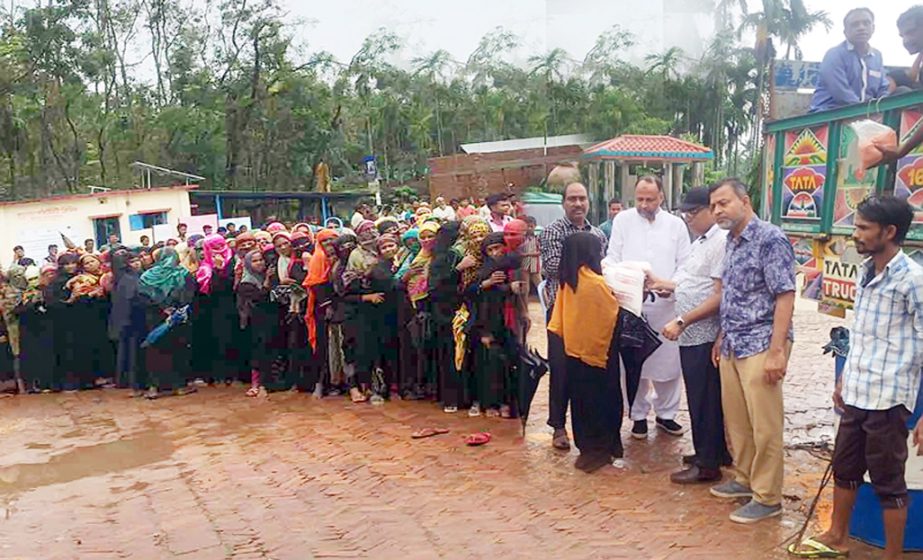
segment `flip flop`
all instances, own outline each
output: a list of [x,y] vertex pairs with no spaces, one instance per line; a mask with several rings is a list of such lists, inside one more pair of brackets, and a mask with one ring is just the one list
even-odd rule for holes
[[[840,551],[832,548],[811,537],[803,541],[799,544],[795,543],[791,544],[787,549],[789,554],[801,558],[845,558],[849,556],[849,551]],[[803,547],[807,547],[811,550],[797,550]]]
[[414,439],[421,439],[431,437],[436,435],[440,435],[449,433],[449,429],[445,428],[433,428],[429,427],[427,428],[420,429],[412,433],[411,437]]
[[436,435],[436,430],[432,428],[424,428],[413,432],[411,436],[413,440],[414,439],[421,439],[431,437]]
[[482,432],[478,433],[474,433],[469,435],[465,438],[466,445],[471,446],[481,446],[491,441],[491,434],[486,432]]

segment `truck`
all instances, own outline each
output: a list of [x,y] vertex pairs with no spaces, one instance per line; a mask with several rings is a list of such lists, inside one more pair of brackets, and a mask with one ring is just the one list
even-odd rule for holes
[[855,299],[857,278],[862,258],[856,251],[852,238],[856,208],[868,196],[875,193],[888,193],[907,199],[914,209],[914,220],[903,251],[923,265],[923,148],[917,148],[895,164],[877,167],[862,173],[846,159],[849,148],[856,138],[850,123],[864,119],[870,119],[894,128],[901,143],[923,125],[923,92],[916,91],[823,112],[800,115],[768,122],[764,124],[760,187],[760,215],[783,229],[792,243],[799,270],[803,275],[801,297],[817,301],[819,312],[843,318]]

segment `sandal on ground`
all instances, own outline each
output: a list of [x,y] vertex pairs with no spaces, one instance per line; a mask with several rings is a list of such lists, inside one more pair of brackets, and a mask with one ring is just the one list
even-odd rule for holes
[[443,408],[443,412],[449,414],[453,414],[457,412],[459,407],[455,406],[444,406]]
[[144,394],[144,398],[148,399],[149,400],[153,400],[157,399],[161,396],[160,395],[157,389],[153,388],[151,388]]
[[480,432],[468,435],[465,439],[466,445],[471,446],[481,446],[486,444],[491,441],[491,434],[486,432]]
[[435,436],[437,432],[434,428],[424,428],[419,430],[415,431],[411,434],[412,439],[421,439],[430,437]]
[[565,430],[560,430],[560,432],[556,431],[552,441],[552,445],[555,449],[559,450],[564,451],[570,450],[571,445],[567,434]]
[[256,397],[259,395],[259,391],[260,387],[256,386],[252,386],[251,388],[246,391],[245,395],[248,397]]
[[[793,542],[787,549],[790,555],[801,558],[845,558],[849,556],[849,551],[843,551],[837,550],[824,544],[812,537],[806,539],[799,544]],[[800,550],[806,548],[808,550]]]
[[500,408],[500,417],[505,419],[509,419],[512,418],[512,411],[510,406],[508,405],[502,405]]
[[431,437],[437,435],[441,435],[449,433],[449,429],[445,428],[437,428],[427,427],[415,431],[411,434],[412,439],[421,439]]
[[496,418],[501,416],[499,409],[491,408],[485,412],[486,417],[491,418]]
[[476,404],[471,406],[468,412],[468,416],[471,417],[477,417],[481,416],[481,410],[479,405]]
[[361,392],[358,388],[351,388],[350,391],[350,397],[353,403],[363,403],[367,401],[367,398],[365,394]]

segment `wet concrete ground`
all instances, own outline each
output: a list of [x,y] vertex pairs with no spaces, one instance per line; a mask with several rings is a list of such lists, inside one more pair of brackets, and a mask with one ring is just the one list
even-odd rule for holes
[[[274,394],[265,402],[246,398],[242,389],[208,388],[190,396],[153,401],[134,400],[117,390],[0,399],[0,558],[58,559],[169,558],[203,559],[414,558],[786,558],[779,544],[799,529],[825,465],[820,450],[832,439],[832,359],[819,353],[830,328],[842,322],[819,315],[808,305],[800,304],[796,313],[796,343],[786,384],[787,452],[784,517],[745,528],[726,520],[734,505],[711,497],[705,486],[683,487],[669,483],[668,474],[679,467],[679,454],[692,450],[689,434],[680,439],[658,433],[641,442],[626,437],[626,463],[588,476],[571,467],[577,451],[565,455],[551,449],[547,418],[547,384],[543,383],[524,439],[517,421],[446,415],[432,404],[393,401],[381,407],[353,405],[342,399],[315,400],[306,395]],[[466,433],[488,429],[495,439],[485,447],[468,449],[461,440]],[[445,425],[451,433],[424,440],[410,440],[413,429]],[[852,558],[878,558],[876,550],[856,543]],[[823,520],[829,515],[829,489],[818,511]],[[536,332],[535,344],[543,348],[542,334]]]

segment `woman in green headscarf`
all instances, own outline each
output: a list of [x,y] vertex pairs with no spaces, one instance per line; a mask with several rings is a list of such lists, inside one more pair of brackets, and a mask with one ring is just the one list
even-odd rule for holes
[[425,395],[422,377],[418,377],[418,367],[417,352],[414,348],[409,326],[416,314],[408,294],[404,278],[415,259],[422,249],[419,237],[420,231],[415,227],[405,232],[401,237],[403,248],[396,258],[398,267],[395,275],[399,292],[398,311],[399,365],[399,388],[402,398],[406,400],[415,400],[422,399]]
[[[179,254],[173,249],[168,247],[155,252],[156,264],[142,274],[139,281],[138,292],[145,304],[145,325],[148,332],[162,324],[174,310],[184,307],[192,302],[197,286],[195,279],[180,263]],[[144,363],[150,386],[145,396],[150,399],[157,398],[162,392],[183,395],[196,390],[186,386],[191,357],[191,324],[187,321],[175,325],[144,351]]]
[[164,304],[177,297],[176,291],[182,291],[187,285],[187,280],[190,275],[187,269],[181,266],[179,256],[175,249],[167,247],[160,250],[156,257],[156,264],[141,275],[139,287],[140,294],[146,297],[151,303]]

